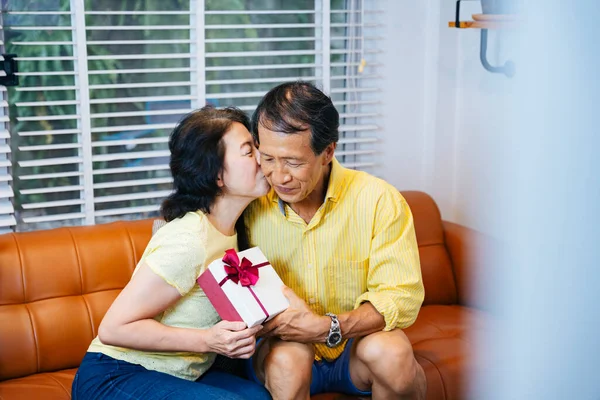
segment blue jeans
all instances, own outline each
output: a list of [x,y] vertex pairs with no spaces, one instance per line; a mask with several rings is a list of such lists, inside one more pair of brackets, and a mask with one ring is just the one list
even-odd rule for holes
[[189,400],[193,399],[212,400],[241,400],[245,399],[260,400],[272,399],[269,393],[259,385],[239,377],[222,372],[209,370],[196,381],[189,381],[163,373],[146,369],[141,366],[114,359],[101,353],[94,353],[88,352],[84,358],[75,377],[72,387],[72,400],[115,400],[119,399],[136,400]]

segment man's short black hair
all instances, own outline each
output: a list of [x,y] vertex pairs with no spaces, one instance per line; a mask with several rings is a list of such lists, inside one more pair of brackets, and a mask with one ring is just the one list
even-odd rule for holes
[[262,99],[252,117],[252,133],[255,139],[259,144],[258,129],[259,125],[272,131],[281,133],[294,134],[308,129],[311,133],[311,148],[316,155],[321,154],[329,144],[339,142],[339,114],[329,97],[311,83],[300,81],[295,81],[282,84],[271,89]]

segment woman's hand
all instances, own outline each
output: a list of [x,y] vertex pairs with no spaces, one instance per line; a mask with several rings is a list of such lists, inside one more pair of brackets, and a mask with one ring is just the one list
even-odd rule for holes
[[207,335],[205,340],[208,351],[223,355],[232,358],[237,358],[248,359],[254,354],[256,342],[255,334],[262,329],[262,325],[256,326],[252,328],[246,328],[245,322],[238,322],[222,321],[217,324],[206,331]]

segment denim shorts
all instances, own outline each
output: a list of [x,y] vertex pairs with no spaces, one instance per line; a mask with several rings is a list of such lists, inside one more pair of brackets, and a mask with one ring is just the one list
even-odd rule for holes
[[[357,388],[352,381],[350,375],[349,366],[353,339],[349,339],[342,354],[336,359],[332,361],[323,360],[319,361],[315,360],[312,367],[312,377],[310,391],[311,396],[322,393],[341,393],[356,396],[371,396],[371,391],[362,391]],[[253,358],[250,358],[246,363],[248,378],[255,382],[260,383],[253,368]],[[257,345],[263,339],[259,339]]]

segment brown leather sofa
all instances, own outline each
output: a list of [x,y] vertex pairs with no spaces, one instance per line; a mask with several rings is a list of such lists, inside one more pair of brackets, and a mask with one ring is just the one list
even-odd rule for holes
[[[77,368],[90,342],[96,335],[99,324],[108,307],[127,282],[151,235],[152,220],[132,221],[85,227],[65,228],[25,233],[0,235],[0,400],[31,399],[70,399],[71,383]],[[480,244],[482,239],[479,234],[458,225],[442,221],[437,206],[428,195],[418,192],[403,192],[414,214],[426,294],[424,305],[415,324],[406,330],[416,354],[427,375],[428,389],[427,399],[463,399],[470,368],[474,368],[472,333],[485,328],[488,315],[477,308],[469,287],[470,278],[476,275],[478,266],[469,248]],[[347,398],[336,394],[315,396],[320,400]]]

